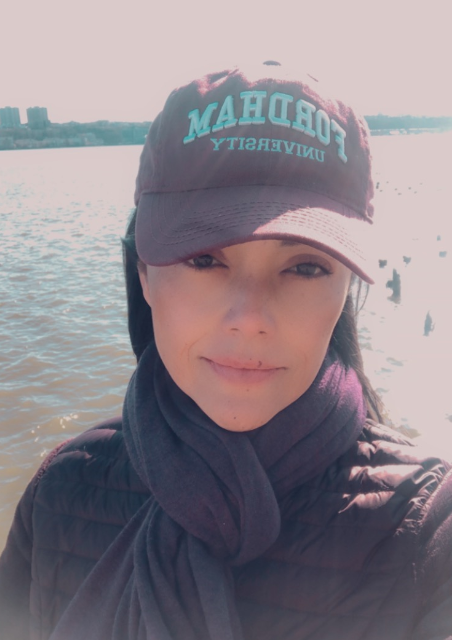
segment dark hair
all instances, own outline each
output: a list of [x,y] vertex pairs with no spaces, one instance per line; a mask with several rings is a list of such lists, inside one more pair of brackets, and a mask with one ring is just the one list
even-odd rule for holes
[[132,348],[138,362],[142,354],[146,348],[154,339],[154,334],[151,309],[144,298],[138,272],[140,262],[136,248],[135,233],[135,229],[137,210],[136,208],[130,217],[127,227],[125,236],[122,240],[123,263],[126,288],[126,294],[128,314],[128,329]]
[[355,282],[356,290],[355,294],[348,293],[341,315],[333,331],[331,342],[337,352],[346,366],[354,369],[362,386],[364,396],[366,400],[368,417],[371,419],[381,423],[384,421],[384,405],[379,395],[373,388],[369,380],[364,372],[364,365],[358,336],[357,321],[358,314],[364,303],[367,294],[368,284],[365,285],[366,291],[363,302],[362,295],[363,281],[356,276],[352,276]]
[[[362,355],[358,339],[357,316],[361,307],[362,291],[362,281],[354,276],[354,285],[355,293],[349,292],[341,315],[334,329],[331,340],[332,344],[346,366],[354,369],[361,383],[368,410],[368,417],[378,422],[383,422],[383,404],[364,372]],[[123,260],[125,277],[128,312],[128,327],[132,348],[138,362],[147,345],[153,341],[154,337],[151,311],[143,296],[141,285],[138,272],[141,264],[137,252],[135,238],[135,227],[137,211],[135,209],[129,220],[125,236],[122,240],[123,248]]]

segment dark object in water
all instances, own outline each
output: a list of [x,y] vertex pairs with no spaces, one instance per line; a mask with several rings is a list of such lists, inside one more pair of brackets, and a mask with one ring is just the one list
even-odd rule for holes
[[403,260],[405,264],[409,264],[411,261],[411,257],[407,256],[403,256]]
[[379,266],[380,268],[384,268],[387,264],[387,260],[383,259],[379,259]]
[[430,332],[434,330],[435,326],[429,311],[428,311],[425,318],[424,325],[424,336],[429,336]]
[[392,280],[387,281],[386,287],[392,289],[392,295],[388,298],[397,303],[399,303],[401,299],[401,279],[399,274],[396,269],[393,269],[393,275]]
[[439,251],[439,257],[446,257],[447,255],[447,251]]

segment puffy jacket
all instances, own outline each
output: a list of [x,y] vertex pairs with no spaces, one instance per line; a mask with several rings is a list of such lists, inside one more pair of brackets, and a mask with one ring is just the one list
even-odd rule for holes
[[[293,491],[281,506],[282,524],[279,540],[261,558],[241,567],[235,567],[236,598],[246,640],[443,640],[452,638],[452,466],[436,457],[423,456],[411,444],[388,429],[368,423],[356,444],[320,475]],[[28,487],[18,507],[6,548],[0,560],[0,631],[4,640],[47,640],[59,618],[94,565],[127,522],[150,495],[136,474],[124,443],[120,419],[104,423],[61,446],[50,455]],[[91,640],[88,629],[84,640]]]

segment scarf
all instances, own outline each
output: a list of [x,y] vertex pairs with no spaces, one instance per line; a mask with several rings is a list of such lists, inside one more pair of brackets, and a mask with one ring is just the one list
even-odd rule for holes
[[278,537],[281,523],[280,505],[292,490],[322,472],[353,445],[362,430],[366,413],[361,387],[354,370],[346,369],[334,351],[330,350],[313,384],[302,396],[261,427],[249,432],[230,432],[219,427],[173,382],[152,343],[145,351],[129,384],[123,409],[123,429],[126,446],[137,473],[150,492],[150,499],[141,507],[101,558],[76,595],[51,636],[52,640],[79,640],[87,636],[101,640],[242,640],[241,626],[235,604],[232,568],[249,562],[265,553]]

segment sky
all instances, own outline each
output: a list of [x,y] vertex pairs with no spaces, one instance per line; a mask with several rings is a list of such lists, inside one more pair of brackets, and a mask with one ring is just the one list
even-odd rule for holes
[[250,0],[180,0],[176,2],[148,0],[3,0],[0,10],[1,31],[0,46],[0,106],[19,107],[22,122],[26,122],[26,108],[32,106],[47,107],[50,121],[55,122],[108,120],[115,121],[149,121],[154,119],[172,89],[205,73],[230,67],[243,61],[271,59],[296,64],[313,75],[335,85],[364,114],[452,115],[452,93],[449,67],[452,56],[450,29],[452,0],[312,0],[306,1]]

